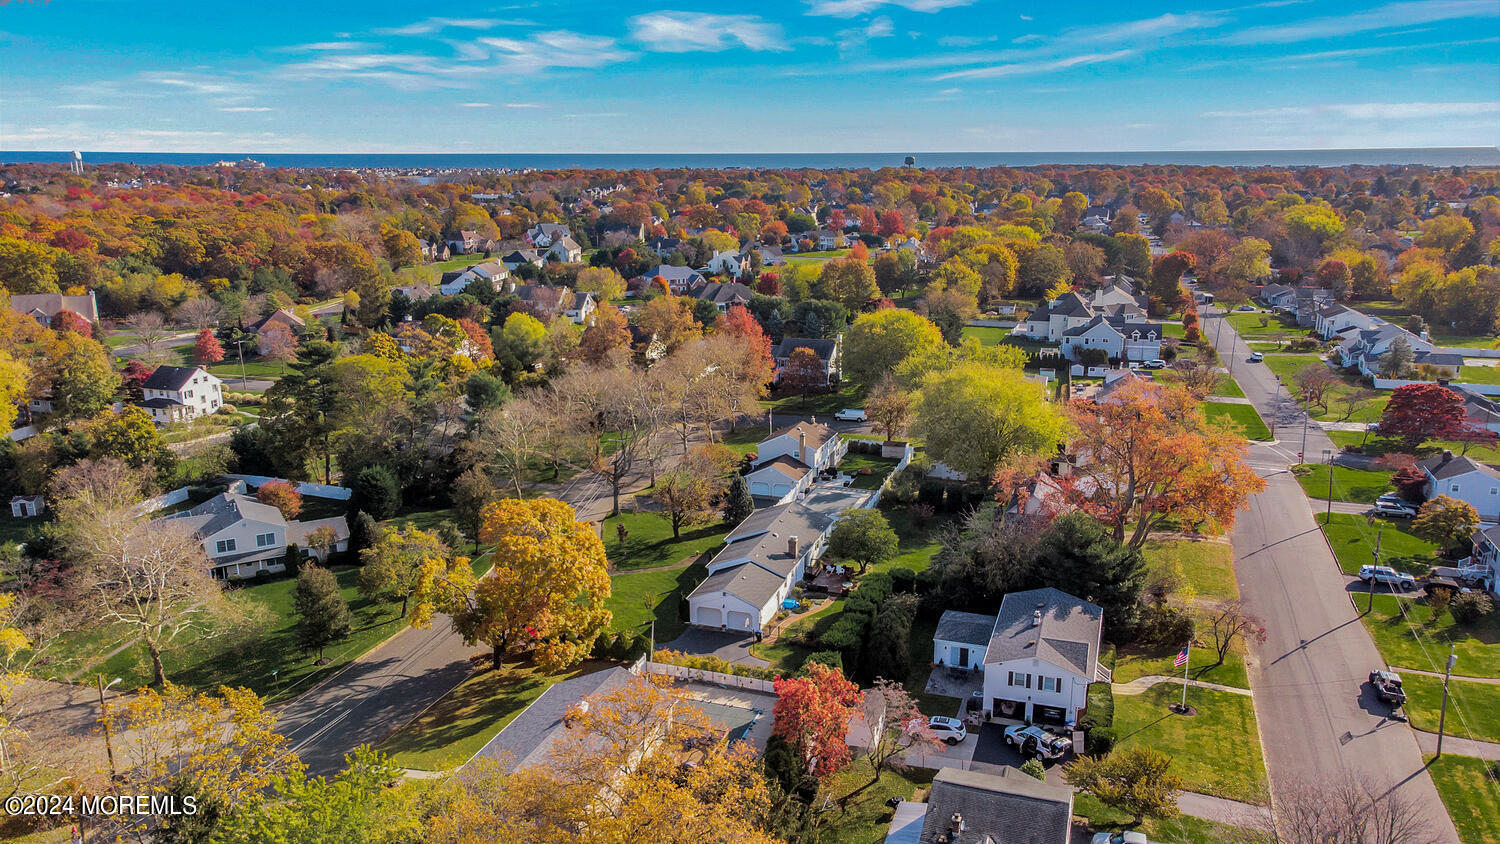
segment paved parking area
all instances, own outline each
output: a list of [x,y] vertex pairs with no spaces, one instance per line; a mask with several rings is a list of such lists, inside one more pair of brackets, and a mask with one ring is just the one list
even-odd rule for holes
[[750,655],[749,646],[755,641],[753,635],[696,628],[690,628],[672,642],[657,645],[661,649],[672,650],[688,654],[717,656],[727,661],[760,667],[768,667],[769,662]]

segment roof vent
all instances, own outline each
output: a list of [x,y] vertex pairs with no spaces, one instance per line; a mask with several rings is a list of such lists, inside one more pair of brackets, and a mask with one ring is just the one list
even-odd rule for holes
[[1042,619],[1042,615],[1041,610],[1036,610],[1033,615],[1032,622],[1032,626],[1040,626]]

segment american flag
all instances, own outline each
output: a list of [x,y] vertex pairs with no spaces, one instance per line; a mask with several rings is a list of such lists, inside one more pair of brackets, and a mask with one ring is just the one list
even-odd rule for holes
[[1184,647],[1178,654],[1174,660],[1174,667],[1179,667],[1183,666],[1187,663],[1189,658],[1188,653],[1188,648]]

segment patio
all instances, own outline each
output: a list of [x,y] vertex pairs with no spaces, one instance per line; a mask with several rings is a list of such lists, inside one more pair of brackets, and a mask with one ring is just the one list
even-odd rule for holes
[[979,671],[953,668],[939,665],[933,668],[930,674],[924,691],[929,694],[939,695],[961,699],[965,701],[982,698],[983,684],[983,673]]
[[808,583],[808,588],[814,590],[821,590],[832,596],[837,597],[848,593],[853,587],[852,576],[848,568],[840,565],[830,565],[817,572]]

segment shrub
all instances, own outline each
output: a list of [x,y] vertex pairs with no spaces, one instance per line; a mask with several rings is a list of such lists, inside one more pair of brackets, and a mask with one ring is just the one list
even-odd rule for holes
[[1101,727],[1111,727],[1113,722],[1114,706],[1113,693],[1110,683],[1090,683],[1087,692],[1087,697],[1085,713],[1079,720],[1079,728],[1086,730]]
[[775,670],[733,663],[712,655],[694,655],[668,650],[658,650],[652,658],[654,662],[713,672],[770,680],[776,679],[779,675]]
[[1085,742],[1087,755],[1105,755],[1111,752],[1116,742],[1116,734],[1112,727],[1099,726],[1094,728],[1087,733]]
[[1045,769],[1040,759],[1034,757],[1029,759],[1020,767],[1020,771],[1036,779],[1045,781]]
[[917,585],[917,572],[909,569],[899,568],[891,571],[890,573],[893,585],[894,591],[904,593],[916,591]]
[[1489,596],[1482,592],[1472,591],[1454,596],[1449,603],[1449,611],[1455,621],[1461,624],[1471,624],[1490,614],[1494,608],[1493,603]]
[[805,673],[807,666],[815,663],[839,669],[842,673],[844,665],[842,655],[838,650],[820,650],[809,654],[805,660],[802,668]]
[[368,513],[377,520],[387,519],[395,515],[401,505],[400,488],[395,474],[387,467],[378,464],[365,467],[356,476],[352,485],[354,506],[359,510]]
[[1191,616],[1173,607],[1163,605],[1147,604],[1142,611],[1138,637],[1141,642],[1152,645],[1178,647],[1192,636],[1194,628]]

